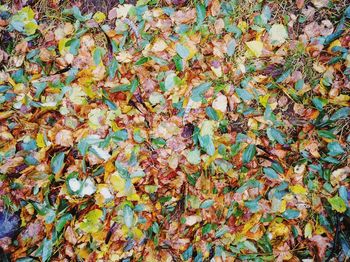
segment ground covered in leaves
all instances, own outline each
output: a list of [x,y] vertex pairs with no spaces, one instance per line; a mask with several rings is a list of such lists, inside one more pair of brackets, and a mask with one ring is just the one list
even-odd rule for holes
[[15,1],[0,6],[0,261],[256,261],[346,261],[350,255],[349,163],[350,116],[350,12],[349,1],[325,0],[270,1],[206,0],[202,2],[138,0],[134,4],[100,1],[75,1]]

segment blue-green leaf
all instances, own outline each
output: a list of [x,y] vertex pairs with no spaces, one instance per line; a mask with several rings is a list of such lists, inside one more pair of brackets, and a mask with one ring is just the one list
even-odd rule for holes
[[282,144],[282,145],[286,143],[285,138],[286,137],[285,134],[284,134],[280,131],[274,128],[268,128],[267,130],[267,134],[268,138],[272,141],[276,141],[280,144]]
[[249,146],[244,150],[242,158],[243,158],[243,163],[245,164],[250,162],[254,157],[256,153],[256,146],[253,144],[249,144],[251,145],[247,145]]
[[300,211],[298,210],[291,209],[287,209],[286,211],[282,213],[282,216],[287,219],[294,219],[299,217],[300,213]]
[[212,107],[208,107],[205,109],[206,113],[210,119],[217,121],[219,120],[219,118],[217,113]]
[[236,88],[235,90],[238,96],[245,101],[248,101],[253,99],[254,97],[253,95],[246,90],[241,88]]
[[350,114],[350,107],[344,107],[340,109],[335,112],[330,118],[331,121],[335,121],[341,119],[343,119],[349,116]]
[[206,136],[199,136],[199,140],[201,147],[205,150],[208,155],[214,155],[215,151],[215,147],[213,142],[210,136],[208,135],[204,135]]
[[273,179],[278,179],[278,174],[274,169],[270,168],[264,168],[263,170],[265,175],[270,178]]
[[204,201],[200,204],[200,208],[205,209],[209,208],[214,204],[214,200],[210,199]]
[[195,87],[192,91],[191,98],[192,100],[197,102],[200,101],[204,94],[208,91],[212,84],[211,82],[205,82],[207,83],[203,83]]
[[198,25],[201,25],[205,19],[206,15],[206,9],[204,5],[200,3],[197,3],[196,5],[196,9],[197,17],[196,21]]
[[333,156],[337,156],[343,154],[345,152],[341,145],[337,142],[330,142],[332,143],[328,143],[327,147],[329,151],[328,155]]
[[65,156],[64,152],[61,152],[57,154],[51,159],[51,169],[52,171],[55,175],[59,173],[60,172],[64,165],[64,160]]

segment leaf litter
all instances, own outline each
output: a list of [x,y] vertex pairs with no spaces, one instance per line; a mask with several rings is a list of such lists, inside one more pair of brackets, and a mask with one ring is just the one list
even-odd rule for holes
[[42,6],[26,1],[0,5],[0,122],[0,235],[1,259],[5,261],[172,261],[292,261],[325,260],[344,261],[349,258],[350,246],[349,174],[350,110],[350,39],[349,35],[350,7],[334,0],[310,1],[167,1],[163,2],[140,0],[135,3],[104,4],[90,12],[91,2],[59,5],[58,1],[48,1]]

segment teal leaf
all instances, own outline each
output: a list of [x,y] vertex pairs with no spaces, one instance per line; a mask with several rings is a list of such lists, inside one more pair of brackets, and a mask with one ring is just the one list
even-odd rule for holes
[[103,48],[99,47],[96,47],[93,52],[93,60],[95,65],[99,65],[101,61],[103,56],[106,52]]
[[206,113],[210,119],[217,121],[219,120],[219,118],[217,113],[212,107],[208,107],[205,109]]
[[300,212],[301,211],[292,209],[288,209],[282,213],[282,216],[287,219],[295,219],[299,217],[300,216]]
[[267,134],[268,138],[272,141],[276,141],[280,144],[282,144],[282,145],[286,143],[285,138],[286,137],[285,134],[284,134],[280,131],[274,128],[267,128]]
[[66,42],[65,46],[69,47],[69,52],[73,55],[77,55],[78,53],[78,52],[80,45],[80,40],[76,38],[74,38]]
[[59,173],[60,172],[64,165],[64,160],[65,156],[64,152],[61,152],[57,154],[51,159],[51,169],[52,171],[55,175]]
[[196,102],[200,101],[204,94],[208,91],[212,84],[211,82],[205,82],[207,83],[203,83],[197,86],[192,90],[191,99]]
[[278,174],[274,169],[266,167],[266,168],[263,169],[264,174],[268,177],[272,179],[278,179]]
[[205,19],[206,15],[206,9],[204,5],[200,3],[197,3],[196,6],[196,10],[197,16],[196,21],[198,25],[201,25]]
[[155,221],[152,225],[152,231],[156,234],[158,234],[160,230],[159,224],[156,222]]
[[248,101],[253,99],[254,97],[253,95],[246,90],[241,88],[236,88],[235,90],[238,96],[245,101]]
[[137,78],[136,78],[132,80],[130,87],[130,91],[132,94],[135,93],[136,90],[139,84],[139,82]]
[[337,142],[330,142],[332,143],[328,143],[327,147],[329,151],[328,155],[333,156],[337,156],[342,154],[345,153],[345,152],[341,145]]
[[107,70],[109,79],[113,79],[115,76],[116,72],[118,68],[118,64],[117,60],[113,57],[113,58],[108,65]]
[[256,146],[254,144],[250,144],[244,151],[243,154],[242,159],[243,157],[243,163],[245,164],[250,162],[254,157],[256,153]]
[[205,150],[208,155],[214,155],[215,151],[215,147],[211,137],[208,135],[204,135],[206,136],[199,136],[199,140],[201,147]]
[[214,200],[210,199],[204,201],[200,204],[200,208],[205,209],[209,208],[214,204]]
[[331,121],[336,121],[340,119],[343,119],[349,116],[350,114],[350,107],[344,107],[340,109],[335,112],[330,118]]
[[328,104],[328,100],[323,98],[316,97],[312,99],[312,101],[314,105],[318,111],[322,111],[324,106]]
[[116,142],[126,141],[128,138],[128,133],[126,129],[124,129],[122,130],[116,131],[112,136],[113,141]]

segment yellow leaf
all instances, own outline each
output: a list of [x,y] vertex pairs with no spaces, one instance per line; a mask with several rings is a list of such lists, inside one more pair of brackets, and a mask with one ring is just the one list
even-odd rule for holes
[[287,203],[287,202],[284,198],[281,202],[280,209],[279,207],[279,212],[283,213],[286,209]]
[[44,138],[44,135],[42,133],[38,133],[37,135],[36,142],[38,147],[42,148],[46,146]]
[[271,233],[273,239],[275,238],[279,238],[284,239],[288,238],[289,232],[290,231],[288,227],[288,226],[283,223],[280,223],[275,220],[269,225],[269,230]]
[[93,18],[97,23],[101,23],[106,19],[106,15],[103,13],[99,11],[95,13],[93,17]]
[[69,48],[65,46],[66,44],[70,39],[71,38],[63,38],[59,41],[58,46],[58,48],[61,55],[62,56],[64,56],[65,52],[66,53],[68,49]]
[[245,33],[246,32],[248,28],[248,25],[245,21],[241,21],[239,22],[237,27],[243,32],[241,33]]
[[330,103],[343,106],[349,106],[350,96],[348,95],[346,95],[342,94],[334,98],[329,100],[330,102]]
[[118,192],[123,192],[125,189],[125,184],[126,184],[124,179],[120,176],[119,176],[118,172],[116,172],[111,175],[110,181],[112,185],[114,190]]
[[295,194],[299,194],[306,195],[307,193],[307,189],[300,185],[297,185],[293,186],[289,186],[290,191],[294,193]]
[[311,238],[312,236],[312,225],[309,221],[309,223],[307,223],[304,229],[304,234],[305,238]]
[[261,96],[259,97],[259,101],[261,104],[262,105],[266,108],[270,94],[265,94],[267,95]]
[[132,229],[132,232],[137,240],[140,240],[141,239],[143,235],[143,231],[138,228],[137,229],[136,227]]
[[252,55],[254,55],[256,57],[260,57],[262,53],[263,47],[263,43],[260,41],[249,41],[251,42],[246,42],[246,44],[248,48]]

